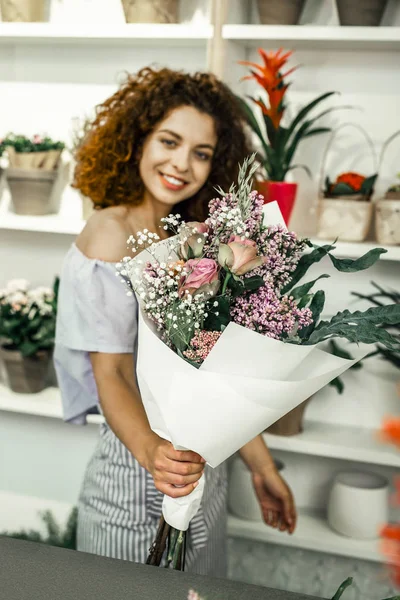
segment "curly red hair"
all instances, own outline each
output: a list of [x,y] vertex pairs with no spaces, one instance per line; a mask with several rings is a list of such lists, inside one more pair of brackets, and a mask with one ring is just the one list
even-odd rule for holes
[[250,152],[244,126],[245,119],[237,100],[229,88],[210,73],[189,74],[165,68],[157,70],[148,67],[141,70],[135,75],[129,75],[118,91],[95,109],[97,113],[75,155],[77,162],[72,185],[92,200],[96,208],[127,204],[140,204],[144,191],[139,171],[139,164],[145,139],[160,121],[164,119],[171,110],[185,105],[192,106],[214,118],[218,142],[213,158],[210,175],[205,185],[196,195],[175,208],[185,219],[192,218],[199,220],[206,218],[208,201],[215,195],[214,185],[227,190],[237,176],[238,165]]

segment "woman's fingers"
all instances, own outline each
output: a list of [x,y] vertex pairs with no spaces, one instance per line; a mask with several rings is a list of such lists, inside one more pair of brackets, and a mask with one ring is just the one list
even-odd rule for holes
[[185,496],[190,494],[197,486],[197,482],[186,485],[181,487],[177,487],[173,485],[164,482],[156,481],[156,488],[164,494],[173,498],[177,498]]
[[165,456],[173,461],[194,463],[203,464],[206,462],[198,453],[190,451],[185,451],[175,450],[171,444],[169,444],[166,449]]
[[166,459],[165,463],[162,469],[171,473],[184,476],[188,476],[193,474],[202,473],[204,470],[204,463],[182,462]]
[[192,474],[188,475],[181,475],[165,471],[158,474],[158,479],[165,483],[172,485],[179,486],[184,486],[195,483],[197,481],[201,478],[202,472]]

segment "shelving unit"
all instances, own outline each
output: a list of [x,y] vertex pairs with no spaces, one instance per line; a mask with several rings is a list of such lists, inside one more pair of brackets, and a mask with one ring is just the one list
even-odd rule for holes
[[344,460],[395,467],[400,467],[400,454],[397,449],[391,447],[380,440],[377,430],[364,428],[330,424],[314,421],[306,421],[304,425],[304,431],[298,435],[286,437],[269,434],[264,434],[265,440],[269,448],[295,453],[324,457],[330,457]]
[[234,25],[224,25],[223,30],[223,40],[236,42],[250,48],[268,43],[270,46],[281,45],[295,49],[301,48],[316,49],[320,48],[329,49],[352,50],[371,50],[376,51],[400,49],[400,27],[351,27],[329,26],[314,26],[256,25],[236,24]]
[[304,511],[299,513],[298,520],[295,532],[291,535],[277,531],[261,522],[244,520],[230,515],[228,519],[228,535],[234,537],[273,544],[277,544],[319,552],[377,562],[386,562],[379,548],[379,540],[358,540],[344,537],[334,532],[328,525],[323,515]]
[[186,24],[133,24],[111,25],[107,26],[95,24],[89,26],[80,24],[70,24],[64,25],[49,23],[0,23],[0,43],[37,44],[76,43],[88,45],[95,44],[121,45],[182,46],[188,45],[193,46],[200,46],[212,38],[213,32],[212,26],[194,26]]
[[[10,412],[41,417],[57,419],[62,419],[62,413],[61,398],[59,389],[54,387],[47,388],[36,394],[25,394],[15,393],[5,386],[0,384],[0,411]],[[87,420],[89,424],[97,425],[103,422],[103,417],[100,415],[88,415]]]

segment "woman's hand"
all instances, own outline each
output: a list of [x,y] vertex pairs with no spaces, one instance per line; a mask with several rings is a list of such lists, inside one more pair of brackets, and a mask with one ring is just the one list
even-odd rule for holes
[[154,480],[155,486],[161,492],[171,497],[176,498],[188,495],[197,487],[198,481],[203,473],[205,465],[205,461],[201,456],[194,452],[190,451],[176,451],[171,443],[154,434],[146,446],[145,455],[143,462],[143,466],[150,472]]
[[257,496],[265,523],[282,531],[287,531],[290,535],[294,531],[297,518],[294,499],[291,490],[274,465],[260,472],[253,472],[252,476],[254,488]]

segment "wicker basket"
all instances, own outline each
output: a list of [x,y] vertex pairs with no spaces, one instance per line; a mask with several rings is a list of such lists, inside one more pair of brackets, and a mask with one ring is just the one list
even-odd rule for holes
[[338,132],[342,129],[350,126],[355,128],[363,134],[370,149],[371,153],[374,171],[376,172],[377,166],[376,154],[372,140],[361,126],[351,123],[344,123],[332,132],[330,139],[327,144],[321,163],[320,182],[319,196],[317,210],[317,237],[321,239],[354,242],[360,242],[365,240],[369,232],[371,226],[373,214],[373,205],[371,201],[371,197],[365,197],[361,195],[350,195],[336,196],[333,198],[326,198],[323,192],[323,188],[325,176],[326,162],[327,157],[332,144]]
[[45,7],[46,5],[45,0],[0,0],[1,16],[2,21],[11,22],[42,22],[47,20],[45,14],[46,12]]
[[125,17],[127,23],[176,23],[178,20],[178,0],[122,0]]
[[0,356],[5,366],[6,382],[9,388],[16,393],[23,393],[28,394],[37,393],[43,390],[48,384],[50,362],[51,360],[51,352],[42,351],[31,357],[23,357],[19,351],[9,350],[0,347]]
[[258,0],[258,11],[261,24],[271,24],[296,25],[299,21],[306,0]]
[[389,0],[337,0],[337,5],[340,25],[347,26],[379,26],[388,1]]

